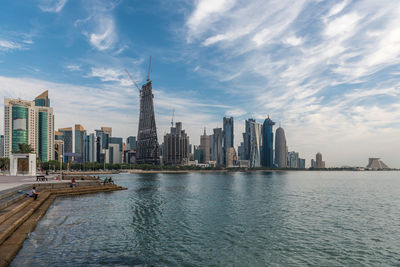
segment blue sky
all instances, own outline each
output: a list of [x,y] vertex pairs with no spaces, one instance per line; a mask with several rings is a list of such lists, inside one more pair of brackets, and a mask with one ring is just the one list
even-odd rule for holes
[[390,167],[400,167],[400,141],[400,6],[397,0],[371,1],[318,1],[215,0],[181,1],[96,1],[47,0],[43,1],[4,1],[0,13],[0,91],[4,97],[16,97],[31,99],[48,89],[56,117],[56,128],[81,124],[89,131],[104,126],[113,126],[113,135],[125,137],[137,134],[138,108],[138,93],[123,69],[128,69],[140,85],[145,80],[148,57],[152,56],[152,77],[159,139],[167,132],[175,108],[175,121],[182,121],[194,145],[198,144],[204,125],[210,135],[214,127],[222,127],[222,116],[235,116],[235,144],[241,142],[245,119],[255,117],[260,123],[268,115],[285,129],[289,151],[297,151],[309,161],[319,150],[329,166],[366,165],[368,157],[381,157]]

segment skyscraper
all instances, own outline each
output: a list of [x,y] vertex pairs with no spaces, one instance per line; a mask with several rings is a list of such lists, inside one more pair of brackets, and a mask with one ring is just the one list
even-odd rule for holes
[[157,132],[155,120],[153,100],[154,96],[152,92],[152,83],[148,77],[147,83],[143,85],[140,91],[140,111],[138,132],[137,139],[137,147],[136,162],[139,164],[153,164],[157,165],[160,163],[159,150],[159,146],[157,136]]
[[288,153],[288,167],[291,168],[299,168],[299,156],[298,152],[293,151]]
[[199,150],[203,150],[203,161],[199,163],[208,163],[210,160],[210,138],[206,133],[206,128],[204,128],[204,133],[200,138],[200,143]]
[[[72,127],[68,127],[66,128],[62,128],[58,129],[58,132],[62,133],[62,139],[64,142],[64,154],[68,154],[66,153],[72,154],[73,152],[73,131]],[[70,158],[68,156],[64,156],[64,162],[66,163],[68,162]]]
[[269,117],[264,121],[262,129],[262,157],[261,155],[262,162],[262,166],[269,167],[267,168],[272,168],[274,163],[273,156],[273,150],[274,152],[273,145],[273,126],[276,123],[272,121]]
[[50,100],[48,96],[48,90],[42,93],[42,94],[35,98],[34,103],[35,101],[35,106],[48,107],[50,107]]
[[170,132],[164,136],[163,155],[163,159],[164,165],[186,165],[189,161],[189,137],[182,128],[182,122],[177,122],[175,127],[170,127]]
[[78,124],[76,124],[75,127],[75,154],[78,154],[79,159],[78,157],[77,161],[80,162],[84,162],[85,160],[84,154],[85,150],[85,141],[86,131],[82,125]]
[[4,132],[5,130],[4,139],[4,156],[9,157],[12,151],[17,151],[20,144],[30,144],[34,149],[36,154],[38,150],[37,141],[37,115],[35,106],[33,101],[29,101],[17,99],[12,99],[4,98]]
[[119,137],[110,137],[109,140],[109,162],[114,164],[118,163],[122,163],[122,157],[123,143],[123,139]]
[[224,117],[223,120],[223,135],[224,149],[224,163],[226,167],[227,163],[226,159],[229,148],[234,147],[234,121],[233,117],[228,118]]
[[213,130],[213,157],[215,162],[216,160],[216,165],[219,166],[223,166],[224,164],[224,160],[223,141],[223,135],[222,128],[216,128],[214,129]]
[[250,160],[250,124],[254,122],[255,124],[255,120],[250,118],[251,119],[246,120],[245,123],[245,131],[243,134],[243,145],[244,143],[243,149],[244,151],[243,160]]
[[322,161],[322,155],[319,151],[316,155],[315,168],[320,169],[325,168],[325,163],[326,162]]
[[102,126],[101,129],[104,133],[108,134],[109,137],[112,137],[112,127],[108,127]]
[[279,127],[276,131],[275,142],[275,162],[278,166],[280,168],[286,168],[287,166],[287,147],[286,142],[285,133],[283,128]]
[[85,150],[84,154],[85,158],[84,162],[96,162],[97,160],[96,156],[97,156],[96,135],[93,133],[90,134],[85,136]]
[[260,167],[261,165],[261,151],[260,153],[262,138],[261,140],[262,125],[253,121],[249,121],[250,131],[250,145],[249,149],[250,155],[249,154],[250,167],[254,168],[255,167]]
[[134,136],[129,136],[127,139],[127,149],[130,150],[136,150],[136,137]]
[[4,135],[0,135],[0,158],[3,158],[4,156]]

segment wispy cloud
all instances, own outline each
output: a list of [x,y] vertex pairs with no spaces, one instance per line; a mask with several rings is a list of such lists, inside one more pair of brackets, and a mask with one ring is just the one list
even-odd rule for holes
[[110,17],[100,17],[96,19],[96,23],[97,25],[95,31],[91,33],[87,34],[90,42],[92,46],[101,51],[102,51],[114,48],[115,44],[117,40],[117,33],[116,35],[114,20]]
[[116,82],[120,84],[122,86],[131,86],[134,84],[128,79],[126,71],[116,69],[108,68],[98,68],[94,67],[92,68],[91,69],[91,73],[90,73],[85,77],[95,77],[100,79],[101,81],[106,82]]
[[4,51],[13,50],[17,49],[21,49],[22,47],[21,45],[15,42],[4,40],[0,40],[0,52],[1,50]]
[[64,67],[70,71],[80,71],[81,69],[80,65],[71,64]]
[[61,11],[65,5],[67,1],[68,0],[41,0],[39,6],[40,9],[44,12],[50,12],[57,13]]

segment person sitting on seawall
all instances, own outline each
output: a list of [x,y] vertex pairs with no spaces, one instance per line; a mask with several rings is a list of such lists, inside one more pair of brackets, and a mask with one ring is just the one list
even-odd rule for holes
[[112,177],[110,177],[108,182],[111,184],[114,184],[114,180],[113,182]]
[[75,178],[72,178],[70,187],[73,187],[71,188],[76,187],[76,182]]
[[109,179],[108,181],[108,177],[107,176],[104,180],[104,186],[107,182],[108,184]]
[[37,199],[38,195],[38,193],[36,191],[36,187],[33,187],[31,191],[25,195],[28,197],[33,197],[35,201]]

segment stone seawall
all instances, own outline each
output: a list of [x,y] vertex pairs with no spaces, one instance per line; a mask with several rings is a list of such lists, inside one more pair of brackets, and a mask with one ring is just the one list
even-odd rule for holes
[[104,185],[97,181],[80,181],[77,187],[74,188],[70,188],[70,183],[34,183],[39,193],[37,201],[27,197],[9,205],[4,209],[0,211],[0,266],[8,266],[22,246],[29,233],[33,231],[40,220],[42,218],[57,196],[69,196],[85,194],[89,194],[103,192],[107,192],[127,189],[116,185]]

